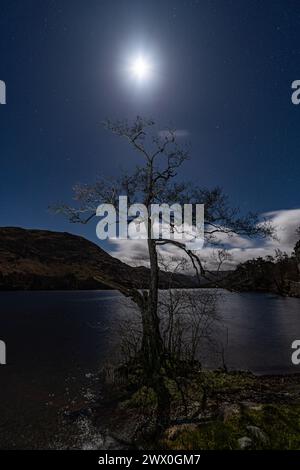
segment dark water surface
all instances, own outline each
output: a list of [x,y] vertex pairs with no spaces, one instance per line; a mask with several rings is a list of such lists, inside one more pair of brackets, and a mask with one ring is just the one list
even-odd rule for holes
[[[70,424],[65,428],[61,423],[62,411],[80,409],[97,397],[99,388],[95,375],[102,365],[114,355],[118,320],[127,315],[127,306],[116,291],[80,291],[76,292],[0,292],[0,337],[7,345],[7,365],[0,367],[0,448],[67,447],[100,448],[103,439],[82,420],[77,428]],[[215,333],[217,345],[202,356],[206,366],[215,367],[220,365],[220,352],[223,348],[226,365],[230,368],[247,369],[259,374],[266,373],[271,374],[300,372],[300,368],[291,363],[291,343],[296,339],[300,339],[300,299],[284,298],[272,295],[247,293],[241,294],[224,292],[218,303],[218,310],[222,320]]]

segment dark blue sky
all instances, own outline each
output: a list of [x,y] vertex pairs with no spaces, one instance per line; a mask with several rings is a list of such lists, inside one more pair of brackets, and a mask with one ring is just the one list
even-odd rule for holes
[[[300,207],[299,179],[300,175],[300,108],[291,104],[291,82],[300,78],[300,16],[299,1],[248,1],[202,0],[196,1],[72,0],[0,0],[0,79],[7,83],[7,105],[0,107],[0,144],[1,172],[0,201],[1,226],[9,225],[71,231],[95,238],[95,224],[88,228],[74,226],[48,212],[46,207],[59,200],[70,201],[72,185],[77,182],[93,182],[98,174],[117,175],[121,169],[133,166],[137,160],[125,143],[102,129],[100,123],[103,118],[133,118],[137,114],[155,119],[163,129],[169,123],[188,132],[191,145],[191,160],[184,166],[183,177],[207,186],[221,185],[240,209],[262,212]],[[139,48],[152,56],[156,65],[156,82],[137,89],[128,81],[122,70],[123,62]]]

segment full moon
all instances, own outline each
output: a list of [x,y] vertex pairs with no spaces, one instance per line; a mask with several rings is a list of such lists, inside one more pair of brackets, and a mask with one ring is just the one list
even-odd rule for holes
[[144,81],[148,79],[149,79],[151,72],[152,67],[151,64],[145,57],[141,56],[137,56],[132,62],[130,68],[130,70],[134,78],[135,78],[139,81]]

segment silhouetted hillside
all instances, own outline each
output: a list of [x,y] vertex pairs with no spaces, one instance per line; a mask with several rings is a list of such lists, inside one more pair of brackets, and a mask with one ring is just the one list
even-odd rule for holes
[[[129,287],[147,288],[149,280],[149,270],[144,267],[131,267],[110,255],[98,246],[82,237],[63,232],[56,232],[41,230],[28,230],[20,228],[5,227],[0,229],[0,290],[21,290],[104,289],[111,288],[112,284],[120,282]],[[194,287],[194,281],[187,276],[175,274],[172,278],[172,287]],[[170,273],[160,272],[160,287],[164,288],[170,285]]]

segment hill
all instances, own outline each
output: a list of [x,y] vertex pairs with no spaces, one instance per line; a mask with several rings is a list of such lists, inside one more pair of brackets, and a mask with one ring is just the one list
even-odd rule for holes
[[[111,288],[113,284],[120,282],[129,287],[147,288],[149,283],[149,270],[144,267],[132,267],[111,256],[97,245],[79,236],[64,232],[56,232],[44,230],[30,230],[12,227],[0,228],[0,290],[48,290],[101,289]],[[172,278],[172,287],[195,287],[195,282],[186,275],[175,274]],[[170,273],[160,272],[160,288],[167,288],[170,284]]]

